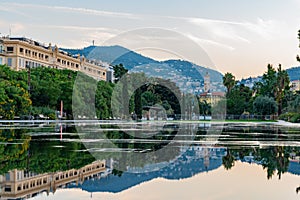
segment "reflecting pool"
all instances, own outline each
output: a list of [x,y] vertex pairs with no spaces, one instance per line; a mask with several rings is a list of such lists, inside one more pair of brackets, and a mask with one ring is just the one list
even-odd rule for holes
[[53,122],[26,122],[0,123],[0,193],[1,199],[285,199],[299,199],[300,181],[300,127],[282,125],[278,123],[225,123],[217,122],[213,123],[179,122],[142,122],[98,121],[78,121],[61,123]]

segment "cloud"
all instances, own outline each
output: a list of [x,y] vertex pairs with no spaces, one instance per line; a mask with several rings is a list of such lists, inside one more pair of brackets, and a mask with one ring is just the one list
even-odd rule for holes
[[95,27],[79,26],[62,25],[38,25],[38,27],[54,29],[63,29],[68,30],[85,31],[103,31],[108,32],[119,33],[120,31],[121,30],[111,28],[99,27]]
[[272,38],[272,34],[276,29],[277,25],[278,27],[280,23],[273,20],[264,20],[260,18],[259,17],[255,23],[251,22],[241,22],[221,20],[206,19],[200,18],[184,18],[186,21],[194,25],[196,25],[205,29],[210,30],[210,32],[214,35],[218,37],[234,40],[238,40],[243,42],[250,43],[250,40],[245,37],[240,36],[243,34],[244,35],[255,34],[262,38],[267,39],[268,39]]
[[[3,12],[7,12],[15,14],[20,15],[27,17],[29,17],[28,15],[21,11],[17,11],[15,8],[3,5],[3,6],[0,6],[0,11]],[[0,4],[1,5],[1,2]]]
[[187,37],[191,39],[197,43],[201,44],[201,45],[205,44],[204,45],[206,44],[211,45],[218,47],[224,48],[224,49],[232,51],[236,49],[235,48],[229,45],[228,45],[221,43],[211,40],[200,38],[199,38],[195,36],[190,34],[186,34]]
[[84,8],[69,7],[63,6],[52,6],[44,5],[32,4],[12,3],[0,3],[0,4],[2,8],[4,7],[6,11],[12,12],[18,8],[29,8],[46,9],[59,11],[66,12],[70,12],[78,14],[78,13],[83,14],[89,15],[100,16],[114,17],[132,19],[140,19],[140,16],[134,14],[121,12],[113,12],[97,10]]
[[[0,20],[0,28],[3,30],[8,30],[12,31],[12,34],[14,34],[14,32],[18,32],[23,31],[25,30],[25,26],[23,24],[19,23],[10,23],[6,21]],[[2,34],[4,34],[3,31]]]

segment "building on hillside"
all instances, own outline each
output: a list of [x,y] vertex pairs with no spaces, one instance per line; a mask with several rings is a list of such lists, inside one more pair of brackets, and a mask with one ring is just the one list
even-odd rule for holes
[[217,91],[211,91],[210,76],[208,72],[207,72],[204,78],[204,92],[199,95],[199,100],[200,102],[204,102],[204,101],[208,103],[213,105],[217,103],[221,100],[225,98],[225,92]]
[[204,77],[204,92],[209,92],[210,88],[210,76],[207,71],[206,74]]
[[15,70],[22,70],[28,68],[40,67],[41,66],[58,69],[67,69],[75,71],[80,71],[98,80],[102,80],[107,81],[107,73],[109,65],[106,63],[98,61],[92,61],[87,59],[83,56],[77,55],[72,55],[59,49],[56,45],[52,46],[51,44],[47,45],[47,46],[36,41],[27,38],[21,37],[2,37],[0,40],[0,64],[5,64]]
[[204,92],[199,95],[199,100],[200,102],[204,102],[204,101],[208,103],[209,104],[215,105],[217,103],[221,100],[225,98],[225,93],[223,92]]
[[300,91],[300,80],[293,80],[295,81],[291,81],[290,84],[290,90],[293,91]]

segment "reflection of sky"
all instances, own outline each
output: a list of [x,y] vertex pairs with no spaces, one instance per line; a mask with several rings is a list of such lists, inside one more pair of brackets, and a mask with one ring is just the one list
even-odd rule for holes
[[[201,199],[208,200],[226,199],[235,200],[266,199],[279,200],[286,199],[288,200],[299,199],[299,195],[296,194],[296,189],[300,184],[299,176],[294,175],[287,173],[282,176],[281,180],[274,176],[273,179],[268,180],[265,172],[260,165],[236,162],[234,167],[231,170],[227,171],[222,167],[210,172],[199,174],[187,179],[181,180],[167,180],[162,178],[158,178],[141,184],[124,191],[116,194],[108,193],[90,193],[77,189],[57,190],[55,194],[50,194],[47,199],[91,199],[91,194],[93,199],[120,199],[124,200],[157,199],[193,199],[197,200]],[[36,197],[33,199],[45,199],[46,193],[41,196]]]

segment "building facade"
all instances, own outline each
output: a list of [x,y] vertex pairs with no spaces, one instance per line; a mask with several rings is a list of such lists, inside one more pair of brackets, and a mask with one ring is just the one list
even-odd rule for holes
[[206,72],[206,75],[204,77],[204,92],[202,92],[199,96],[199,101],[201,102],[205,102],[209,104],[214,105],[218,103],[220,101],[225,98],[225,92],[219,91],[212,91],[210,81],[210,76],[208,72]]
[[295,81],[291,81],[290,84],[290,90],[295,92],[296,91],[300,91],[300,80],[293,80]]
[[23,70],[29,67],[30,68],[41,67],[41,66],[58,69],[67,69],[75,71],[79,71],[84,73],[98,80],[107,80],[107,71],[109,66],[107,63],[101,62],[92,61],[87,59],[83,56],[77,55],[72,55],[59,49],[55,44],[55,46],[49,45],[45,45],[30,39],[22,37],[18,38],[8,37],[2,37],[0,40],[0,64],[5,64],[15,70]]

